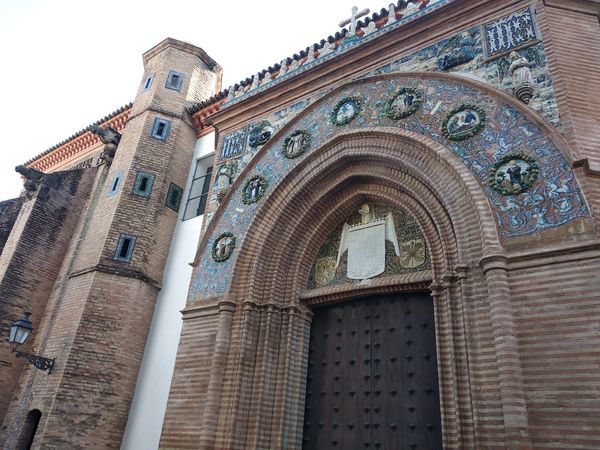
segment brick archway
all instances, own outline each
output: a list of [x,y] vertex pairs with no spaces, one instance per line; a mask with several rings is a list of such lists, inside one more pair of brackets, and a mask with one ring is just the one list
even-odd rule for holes
[[[468,448],[477,446],[479,439],[474,418],[504,422],[492,438],[503,441],[505,436],[528,442],[523,433],[527,420],[514,331],[508,309],[507,283],[502,251],[489,206],[478,183],[447,149],[424,136],[398,129],[372,128],[339,135],[307,156],[277,187],[255,217],[237,257],[229,295],[222,299],[218,337],[224,345],[215,353],[205,406],[201,441],[204,448],[299,448],[301,440],[308,338],[312,313],[308,304],[358,296],[429,288],[434,299],[437,333],[444,448]],[[305,292],[306,282],[314,256],[329,230],[367,200],[400,206],[416,218],[426,238],[432,261],[431,276],[425,280],[389,279],[344,292],[331,291],[315,299]],[[493,351],[498,355],[495,364],[480,357],[480,351]]]

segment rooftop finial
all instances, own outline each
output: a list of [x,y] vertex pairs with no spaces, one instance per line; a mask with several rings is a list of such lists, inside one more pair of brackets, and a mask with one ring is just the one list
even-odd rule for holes
[[358,7],[353,5],[351,17],[340,22],[338,26],[343,27],[350,24],[349,32],[346,37],[353,37],[356,33],[357,19],[366,15],[371,11],[367,8],[362,10],[363,11],[358,12]]

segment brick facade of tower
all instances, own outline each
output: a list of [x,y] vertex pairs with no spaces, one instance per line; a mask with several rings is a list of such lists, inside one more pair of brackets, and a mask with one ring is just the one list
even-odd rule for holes
[[46,174],[31,199],[26,198],[15,221],[8,213],[5,220],[7,229],[14,222],[2,254],[2,321],[4,330],[26,310],[31,311],[35,329],[33,347],[36,353],[57,359],[52,374],[43,373],[11,355],[8,343],[2,349],[3,369],[1,399],[3,423],[0,438],[3,448],[19,448],[28,412],[37,409],[42,413],[32,448],[119,448],[125,426],[157,294],[161,287],[163,271],[178,213],[166,205],[170,185],[185,186],[195,141],[195,132],[185,108],[188,102],[209,99],[220,87],[221,69],[201,48],[168,38],[144,54],[144,75],[140,89],[132,106],[125,109],[127,124],[119,125],[119,113],[105,123],[123,131],[112,165],[97,161],[98,138],[88,132],[74,138],[89,148],[84,157],[93,159],[93,168],[68,170]]

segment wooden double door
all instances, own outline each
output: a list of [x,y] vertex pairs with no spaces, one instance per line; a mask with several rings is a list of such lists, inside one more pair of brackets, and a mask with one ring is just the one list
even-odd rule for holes
[[391,296],[367,298],[316,309],[311,331],[303,442],[303,449],[324,449],[433,450],[442,448],[433,302],[427,293],[411,293]]

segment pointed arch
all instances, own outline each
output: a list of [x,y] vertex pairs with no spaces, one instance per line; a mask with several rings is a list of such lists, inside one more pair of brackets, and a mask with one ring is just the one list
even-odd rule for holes
[[249,292],[254,303],[295,297],[305,288],[309,270],[317,250],[329,231],[367,200],[376,200],[401,206],[416,217],[426,237],[432,257],[434,279],[439,280],[458,264],[477,263],[484,253],[497,253],[502,251],[489,206],[477,182],[446,149],[431,139],[408,131],[382,127],[339,134],[297,165],[276,188],[253,221],[237,258],[230,292],[234,297],[243,298]]

